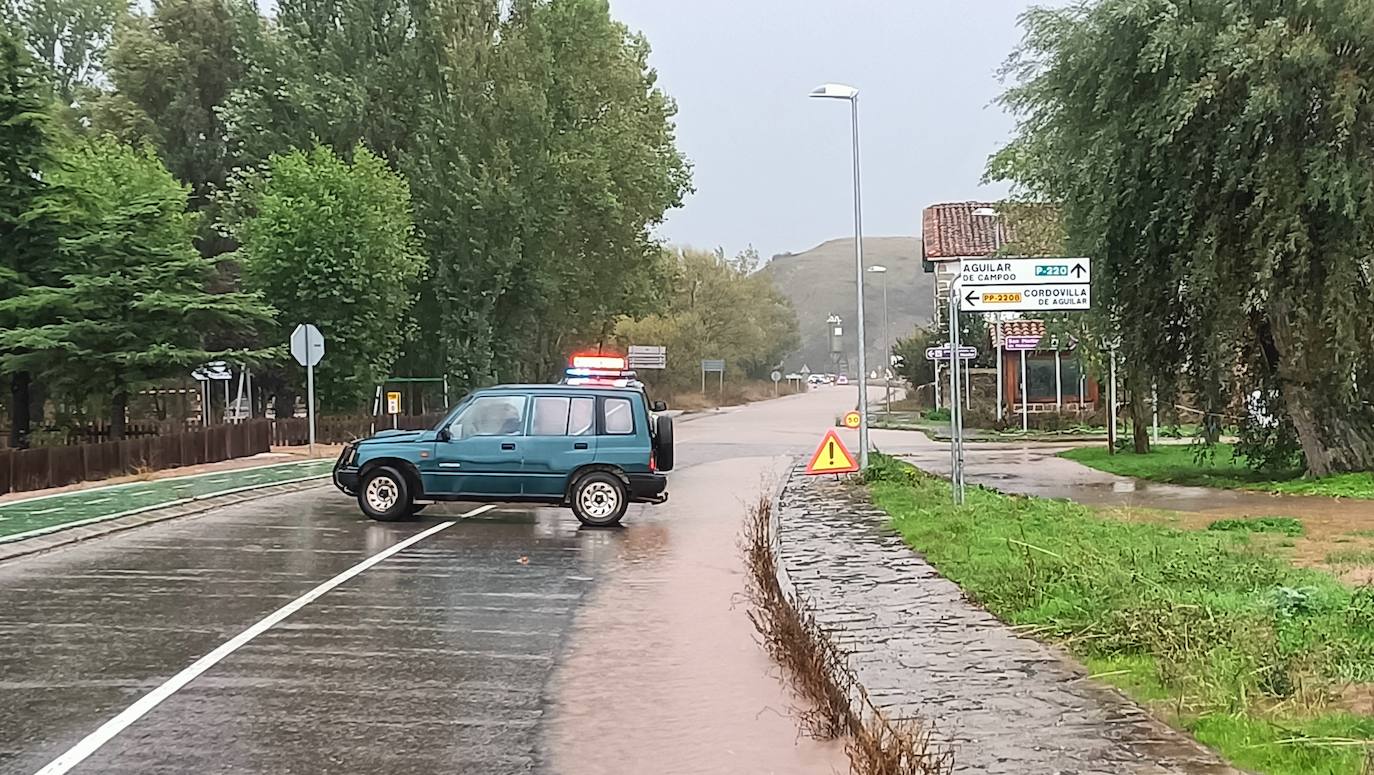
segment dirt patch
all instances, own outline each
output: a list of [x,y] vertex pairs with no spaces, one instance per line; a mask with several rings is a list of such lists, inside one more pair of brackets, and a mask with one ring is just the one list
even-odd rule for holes
[[[1369,531],[1374,519],[1361,504],[1313,498],[1314,508],[1291,516],[1303,525],[1303,535],[1295,537],[1255,532],[1251,538],[1264,548],[1286,555],[1295,565],[1328,571],[1350,585],[1374,584],[1374,534]],[[1186,530],[1205,530],[1216,521],[1229,518],[1248,519],[1258,517],[1251,509],[1223,508],[1192,512],[1183,512],[1137,507],[1105,507],[1097,509],[1100,514],[1122,521],[1161,524]],[[1347,512],[1338,506],[1353,506]]]

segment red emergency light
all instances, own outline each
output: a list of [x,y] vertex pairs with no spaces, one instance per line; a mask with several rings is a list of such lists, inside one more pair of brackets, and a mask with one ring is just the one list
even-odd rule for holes
[[571,367],[579,369],[589,369],[622,371],[626,369],[626,359],[618,356],[588,355],[574,355],[571,359]]

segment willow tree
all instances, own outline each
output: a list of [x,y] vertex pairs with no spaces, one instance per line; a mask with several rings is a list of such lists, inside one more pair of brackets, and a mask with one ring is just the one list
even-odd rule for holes
[[[1311,474],[1374,469],[1374,294],[1371,290],[1371,246],[1374,230],[1374,6],[1369,0],[1190,0],[1103,0],[1062,9],[1036,9],[1024,15],[1025,42],[1006,67],[1012,85],[1002,99],[1019,118],[1017,137],[990,162],[989,177],[1014,181],[1027,193],[1062,204],[1070,249],[1094,256],[1095,300],[1118,326],[1124,349],[1167,398],[1183,389],[1194,391],[1215,415],[1241,413],[1265,452],[1282,451],[1284,438],[1295,439]],[[1255,412],[1253,395],[1267,412]]]

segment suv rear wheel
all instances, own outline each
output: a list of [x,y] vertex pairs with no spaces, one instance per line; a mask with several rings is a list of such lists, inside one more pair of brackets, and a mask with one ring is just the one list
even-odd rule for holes
[[406,478],[400,471],[388,466],[379,466],[366,471],[359,485],[358,499],[361,510],[370,518],[382,521],[395,521],[407,518],[412,512],[412,498]]
[[598,527],[604,527],[616,525],[621,521],[628,507],[628,492],[624,481],[614,474],[606,471],[592,471],[578,478],[570,489],[570,498],[572,510],[583,525]]

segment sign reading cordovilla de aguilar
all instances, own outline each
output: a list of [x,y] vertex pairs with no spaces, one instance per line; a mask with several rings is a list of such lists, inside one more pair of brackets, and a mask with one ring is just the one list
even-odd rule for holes
[[1035,258],[994,258],[966,260],[961,263],[959,282],[959,306],[963,311],[986,312],[1081,310],[1091,308],[1090,280],[1091,276],[1091,261],[1087,258]]

